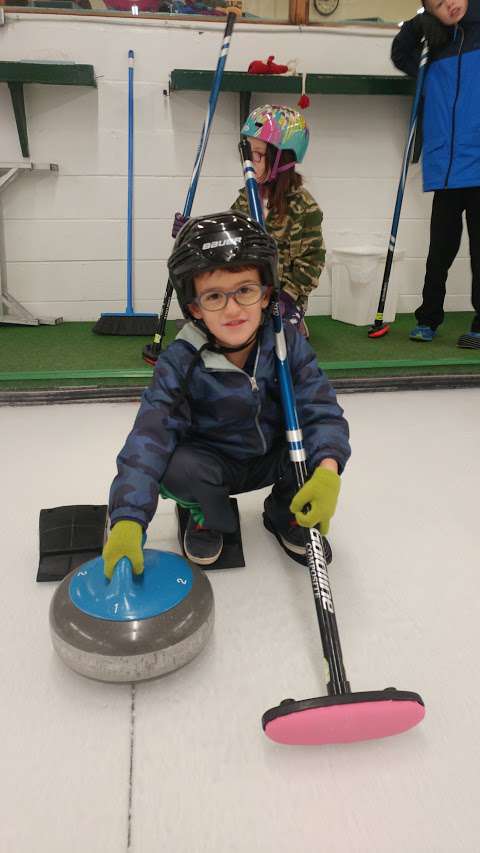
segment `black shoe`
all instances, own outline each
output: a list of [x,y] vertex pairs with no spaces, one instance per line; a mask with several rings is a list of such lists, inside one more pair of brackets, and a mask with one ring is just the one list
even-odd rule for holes
[[[263,519],[264,525],[277,539],[280,545],[291,558],[302,565],[307,566],[305,543],[305,529],[299,526],[294,517],[290,512],[285,512],[279,513],[278,519],[273,516],[272,510],[274,507],[274,502],[271,495],[265,501]],[[331,547],[326,537],[322,537],[322,542],[327,566],[332,562],[332,552]]]
[[188,559],[197,564],[202,565],[211,565],[217,560],[221,553],[223,548],[223,537],[221,533],[207,528],[202,525],[196,523],[190,514],[184,536],[184,550]]
[[470,333],[463,334],[459,337],[457,342],[457,346],[461,348],[480,349],[480,332],[468,332]]

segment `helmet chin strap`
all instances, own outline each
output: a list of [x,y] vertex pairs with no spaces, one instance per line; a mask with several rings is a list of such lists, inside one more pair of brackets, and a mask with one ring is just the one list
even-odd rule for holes
[[263,183],[270,183],[274,181],[279,173],[283,172],[295,167],[295,161],[279,166],[280,159],[282,154],[282,150],[277,148],[277,152],[274,164],[269,174],[266,179]]
[[256,329],[245,343],[237,347],[223,347],[218,345],[214,337],[209,331],[201,319],[193,322],[207,334],[207,340],[194,355],[191,361],[184,379],[180,382],[180,387],[172,402],[172,413],[185,401],[188,396],[189,383],[195,367],[200,360],[204,351],[209,350],[222,354],[240,352],[256,341],[263,327],[264,317],[260,326]]

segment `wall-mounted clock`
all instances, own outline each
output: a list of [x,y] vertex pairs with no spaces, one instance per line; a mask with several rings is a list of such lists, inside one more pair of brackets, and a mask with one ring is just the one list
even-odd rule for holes
[[320,15],[325,16],[329,16],[333,14],[337,9],[339,5],[339,0],[314,0],[314,6],[316,10]]

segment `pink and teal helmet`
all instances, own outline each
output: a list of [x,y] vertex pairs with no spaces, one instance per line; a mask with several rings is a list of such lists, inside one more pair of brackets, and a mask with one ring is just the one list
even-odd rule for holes
[[301,163],[307,150],[309,139],[309,132],[304,117],[297,111],[288,107],[268,104],[257,108],[251,112],[241,130],[241,136],[258,138],[274,146],[280,151],[290,150],[294,153],[296,162]]

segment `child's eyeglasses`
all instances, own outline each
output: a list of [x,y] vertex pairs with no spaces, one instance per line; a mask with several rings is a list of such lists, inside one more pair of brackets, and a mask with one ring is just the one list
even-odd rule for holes
[[254,163],[258,163],[262,161],[265,158],[266,154],[258,151],[252,151],[252,159]]
[[218,311],[225,308],[230,298],[233,298],[238,305],[243,306],[250,306],[259,302],[262,298],[266,290],[266,286],[255,283],[245,283],[235,290],[227,292],[223,291],[212,291],[201,294],[192,301],[206,311]]

